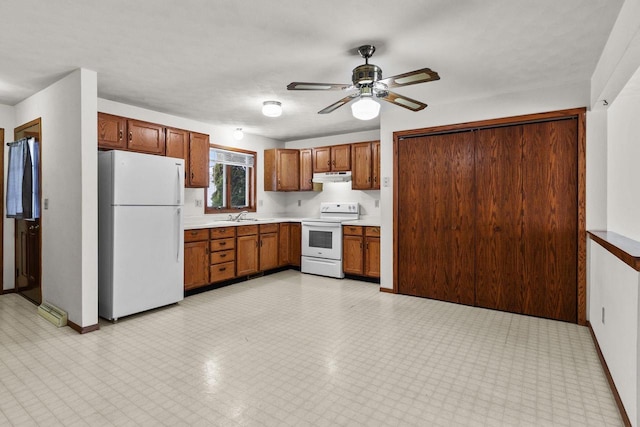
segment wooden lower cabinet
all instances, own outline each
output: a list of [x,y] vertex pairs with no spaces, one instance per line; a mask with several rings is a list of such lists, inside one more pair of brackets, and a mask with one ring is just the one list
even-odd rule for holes
[[279,226],[279,230],[278,235],[279,239],[278,246],[278,266],[280,267],[285,266],[290,264],[290,237],[291,223],[280,223]]
[[378,278],[380,277],[380,227],[343,226],[343,269],[344,273],[354,275]]
[[257,225],[250,225],[246,226],[239,226],[237,231],[236,244],[236,270],[237,276],[244,276],[256,273],[258,272],[258,257],[259,253],[258,246],[258,229]]
[[289,256],[289,261],[290,265],[300,267],[301,265],[301,223],[290,223],[290,233]]
[[221,228],[214,228],[210,229],[210,271],[209,273],[210,283],[215,283],[234,278],[236,276],[235,271],[235,242],[236,231],[235,227],[223,227]]
[[186,230],[184,233],[184,289],[188,290],[209,284],[209,233],[207,229],[201,230]]
[[261,271],[265,271],[279,267],[278,266],[278,259],[279,255],[278,246],[278,224],[260,224],[259,249],[259,268]]

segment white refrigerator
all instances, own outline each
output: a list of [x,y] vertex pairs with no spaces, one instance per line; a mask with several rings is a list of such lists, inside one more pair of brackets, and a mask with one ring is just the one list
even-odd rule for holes
[[184,161],[180,159],[113,150],[98,153],[98,279],[99,285],[98,302],[99,316],[114,321],[121,317],[178,302],[183,299],[184,237],[183,226],[184,174]]

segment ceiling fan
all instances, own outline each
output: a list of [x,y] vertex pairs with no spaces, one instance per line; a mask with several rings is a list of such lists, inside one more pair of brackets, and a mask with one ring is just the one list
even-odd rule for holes
[[428,68],[421,69],[383,79],[381,68],[368,62],[370,57],[374,54],[376,48],[372,45],[363,45],[358,48],[358,53],[365,59],[365,63],[353,69],[352,76],[352,84],[332,84],[322,83],[292,82],[287,86],[287,90],[341,90],[353,92],[338,101],[319,111],[319,115],[330,113],[340,107],[358,99],[360,100],[351,106],[354,117],[363,120],[368,120],[378,116],[380,105],[374,99],[380,99],[413,111],[420,111],[428,105],[388,90],[392,88],[406,86],[440,79],[439,74]]

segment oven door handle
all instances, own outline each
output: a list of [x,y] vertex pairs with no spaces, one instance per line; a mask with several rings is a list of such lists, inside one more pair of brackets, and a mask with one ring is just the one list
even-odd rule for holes
[[340,223],[328,224],[317,223],[311,224],[304,224],[303,222],[303,227],[306,227],[311,229],[314,228],[333,228],[338,229],[342,228]]

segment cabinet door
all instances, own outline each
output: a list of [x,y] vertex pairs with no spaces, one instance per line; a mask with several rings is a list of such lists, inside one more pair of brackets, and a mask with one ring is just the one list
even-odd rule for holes
[[381,181],[380,172],[380,143],[381,142],[377,141],[372,143],[372,189],[380,189],[380,179]]
[[184,289],[187,290],[208,284],[209,280],[209,268],[208,241],[198,241],[196,242],[185,243],[184,248]]
[[295,191],[299,190],[300,179],[299,176],[300,171],[299,160],[299,154],[298,150],[292,149],[279,149],[275,151],[277,156],[276,167],[277,187],[278,191]]
[[312,156],[312,149],[303,149],[299,151],[300,153],[300,191],[309,191],[313,189],[312,179],[313,175]]
[[125,150],[127,145],[125,137],[126,125],[126,119],[122,117],[112,115],[103,113],[98,113],[98,148],[113,149],[118,149]]
[[346,145],[331,146],[331,171],[347,171],[351,170],[351,144],[344,144]]
[[365,254],[364,275],[370,277],[380,277],[380,237],[375,237],[365,236]]
[[351,149],[352,157],[352,189],[357,190],[367,190],[372,188],[372,145],[368,141],[363,143],[359,143],[353,144]]
[[300,267],[301,263],[301,223],[290,223],[290,244],[289,248],[290,252],[289,256],[290,258],[290,265]]
[[244,276],[258,272],[258,235],[237,236],[236,245],[236,276]]
[[331,171],[331,147],[322,147],[318,148],[312,148],[312,160],[313,172],[316,173],[327,172]]
[[279,254],[278,265],[281,266],[285,266],[290,264],[290,223],[281,223],[279,226],[279,246],[278,250]]
[[345,274],[363,275],[363,236],[344,235],[343,238],[343,270]]
[[208,135],[191,132],[189,140],[188,173],[188,187],[193,188],[207,188],[209,181],[209,137]]
[[475,205],[474,182],[474,136],[470,131],[448,134],[409,138],[398,144],[398,201],[398,239],[397,244],[398,288],[400,293],[472,305],[475,299],[474,250],[474,211]]
[[[189,132],[185,130],[170,128],[166,128],[166,146],[165,155],[168,157],[184,159],[189,156],[187,150],[189,139]],[[184,171],[188,170],[187,164]]]
[[278,267],[278,233],[267,233],[265,234],[260,234],[260,255],[259,259],[260,271],[265,271]]
[[127,120],[128,139],[127,143],[127,147],[129,150],[144,153],[165,155],[165,131],[163,126],[155,124],[133,120]]

